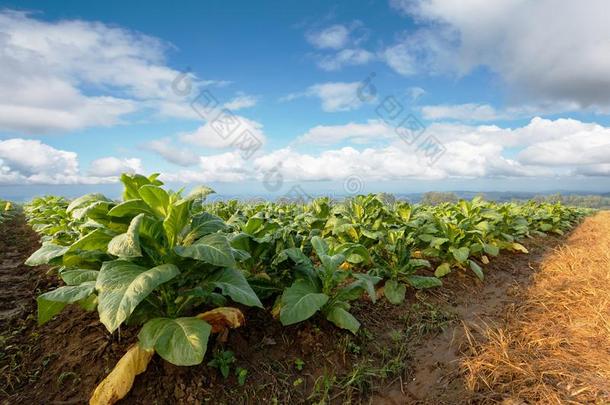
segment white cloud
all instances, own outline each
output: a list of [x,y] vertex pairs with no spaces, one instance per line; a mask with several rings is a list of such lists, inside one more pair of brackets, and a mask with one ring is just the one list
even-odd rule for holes
[[0,141],[0,184],[91,184],[109,182],[116,180],[102,177],[94,177],[82,176],[79,171],[78,155],[74,152],[57,149],[45,144],[38,140],[16,138]]
[[453,119],[461,121],[484,121],[495,120],[501,117],[494,107],[486,104],[482,104],[468,103],[469,104],[449,105],[437,105],[423,106],[421,109],[423,117],[428,120],[449,119]]
[[92,161],[89,168],[89,175],[96,177],[105,177],[120,176],[120,174],[125,172],[130,173],[142,173],[143,171],[141,160],[136,158],[103,157]]
[[[0,92],[3,96],[0,102],[0,130],[27,133],[42,133],[74,130],[92,126],[109,126],[122,122],[126,115],[140,109],[152,109],[163,114],[183,116],[187,114],[193,115],[183,97],[172,90],[172,83],[181,74],[165,64],[165,52],[171,46],[155,38],[114,26],[109,26],[102,23],[77,20],[46,21],[34,18],[32,14],[5,10],[0,12]],[[191,74],[191,86],[195,89],[204,84]]]
[[584,3],[552,0],[524,1],[501,0],[495,1],[470,0],[458,2],[450,0],[391,0],[390,5],[420,22],[422,28],[414,33],[407,33],[386,51],[387,63],[399,73],[409,75],[418,72],[448,72],[464,75],[481,66],[487,67],[502,78],[509,89],[531,101],[576,103],[582,108],[590,107],[602,111],[608,111],[610,87],[610,25],[607,20],[607,1],[593,0]]
[[324,70],[331,71],[336,71],[341,69],[346,66],[361,65],[368,63],[375,59],[375,55],[367,50],[359,48],[351,48],[349,49],[344,49],[334,54],[322,56],[320,56],[318,62],[317,61],[318,66]]
[[223,107],[227,109],[235,111],[238,110],[252,107],[256,105],[258,101],[257,97],[250,95],[240,94],[231,100],[225,103]]
[[[223,116],[218,120],[213,120],[208,121],[202,126],[192,133],[186,133],[179,136],[181,141],[193,145],[215,149],[226,148],[241,140],[246,136],[250,139],[256,140],[261,146],[266,143],[266,138],[262,129],[262,124],[239,115],[232,114]],[[221,122],[229,122],[229,119],[225,120],[223,117],[230,117],[230,123],[222,126]]]
[[198,155],[190,149],[184,148],[180,148],[173,146],[171,140],[167,138],[149,141],[145,146],[147,149],[155,152],[169,162],[182,166],[191,166],[197,164],[200,160]]
[[384,59],[389,66],[398,73],[404,75],[411,75],[417,73],[417,62],[415,57],[412,53],[410,48],[405,44],[400,43],[389,47],[383,52]]
[[307,32],[305,36],[308,42],[319,49],[340,49],[347,45],[349,41],[350,29],[344,25],[336,24],[320,30]]
[[216,155],[199,157],[199,170],[183,170],[176,173],[171,173],[163,174],[160,178],[164,181],[180,182],[187,183],[191,182],[196,183],[219,182],[234,182],[243,181],[252,177],[250,169],[246,166],[246,162],[237,151]]
[[297,138],[297,142],[318,145],[326,145],[335,144],[343,141],[347,141],[355,143],[368,143],[395,138],[396,136],[393,128],[386,125],[380,120],[370,120],[364,124],[355,123],[351,122],[343,125],[319,125],[310,129],[304,134]]
[[358,82],[327,82],[310,86],[304,92],[298,93],[293,93],[281,98],[280,101],[290,101],[298,98],[307,97],[317,97],[321,102],[322,111],[329,112],[348,111],[357,109],[364,104],[363,97],[359,97],[358,92],[362,83]]

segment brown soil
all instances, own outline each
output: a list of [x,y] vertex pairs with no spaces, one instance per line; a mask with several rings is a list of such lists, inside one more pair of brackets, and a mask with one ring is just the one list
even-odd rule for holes
[[[321,318],[285,328],[266,311],[244,309],[247,321],[246,326],[231,332],[226,343],[211,340],[206,360],[221,349],[234,351],[236,360],[227,380],[205,362],[196,367],[175,367],[155,356],[146,371],[137,377],[132,392],[121,402],[142,404],[241,403],[370,403],[380,404],[425,403],[462,403],[467,396],[456,360],[466,342],[463,324],[474,326],[492,323],[516,298],[515,291],[525,286],[545,254],[562,241],[558,237],[546,237],[528,242],[529,255],[505,253],[488,265],[485,283],[479,282],[468,274],[457,273],[447,277],[443,288],[425,292],[410,292],[405,304],[393,306],[383,300],[373,304],[364,300],[355,304],[352,310],[363,326],[357,336],[339,330]],[[0,369],[2,373],[1,404],[50,403],[61,404],[86,402],[95,386],[106,376],[136,337],[137,330],[131,328],[110,336],[98,321],[95,313],[87,313],[76,307],[67,309],[49,323],[39,327],[36,323],[36,295],[59,284],[46,267],[30,268],[21,264],[38,246],[37,237],[20,216],[0,226],[0,276],[2,293],[0,303]],[[246,383],[240,387],[234,374],[235,365],[248,370]],[[300,371],[297,365],[299,359],[304,363]]]

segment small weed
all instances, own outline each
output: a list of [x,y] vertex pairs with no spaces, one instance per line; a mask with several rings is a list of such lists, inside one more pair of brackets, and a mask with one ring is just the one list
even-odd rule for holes
[[294,360],[294,363],[295,367],[298,371],[302,371],[304,367],[305,363],[302,359],[298,358]]
[[230,366],[236,360],[232,351],[223,351],[215,352],[213,359],[208,363],[208,366],[216,368],[220,371],[222,375],[225,379],[228,378],[230,371]]

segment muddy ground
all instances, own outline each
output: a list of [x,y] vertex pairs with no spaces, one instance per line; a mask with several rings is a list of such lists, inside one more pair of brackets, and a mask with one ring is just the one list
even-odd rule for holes
[[[409,290],[406,302],[395,307],[382,300],[374,304],[365,300],[354,304],[353,312],[363,324],[357,336],[340,330],[320,318],[285,328],[266,311],[244,309],[247,321],[244,327],[231,332],[226,343],[211,340],[204,364],[193,367],[175,367],[155,357],[146,372],[137,377],[132,392],[120,403],[139,404],[195,404],[199,403],[228,404],[370,403],[379,404],[442,403],[453,404],[477,401],[464,388],[457,360],[465,347],[464,324],[472,329],[492,323],[517,299],[515,292],[526,285],[544,256],[565,239],[551,236],[525,242],[531,254],[504,253],[487,266],[485,283],[467,274],[457,273],[445,278],[443,288],[422,292]],[[92,391],[136,339],[137,330],[128,328],[110,336],[97,319],[97,313],[88,313],[77,307],[67,309],[49,323],[39,327],[36,323],[36,296],[60,284],[57,279],[45,266],[31,268],[22,264],[39,245],[38,237],[25,223],[20,215],[0,226],[0,403],[5,404],[75,404],[87,402]],[[225,380],[217,369],[205,364],[221,350],[232,350],[235,358],[229,377]],[[245,382],[241,386],[235,373],[238,367],[247,370]]]

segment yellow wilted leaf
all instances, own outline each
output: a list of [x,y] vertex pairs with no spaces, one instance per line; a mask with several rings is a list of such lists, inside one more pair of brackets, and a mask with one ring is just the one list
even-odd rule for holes
[[340,265],[340,269],[343,270],[349,270],[351,266],[349,262],[346,261],[344,262]]
[[521,251],[521,252],[525,253],[529,253],[528,251],[522,244],[514,242],[512,245],[513,250]]
[[275,319],[279,319],[280,314],[282,307],[282,301],[278,299],[275,303],[271,311],[272,317]]
[[135,376],[145,371],[154,353],[155,352],[142,349],[138,344],[131,346],[124,356],[118,361],[115,367],[107,377],[98,385],[89,401],[90,405],[106,405],[113,404],[127,395],[133,384]]
[[411,253],[411,257],[417,259],[422,259],[423,257],[421,251],[414,251]]
[[487,256],[483,255],[481,258],[482,263],[485,264],[489,264],[490,261],[489,260]]
[[244,315],[239,309],[230,307],[220,307],[195,316],[209,323],[212,327],[212,333],[219,333],[224,331],[229,328],[236,328],[242,325],[245,321]]

